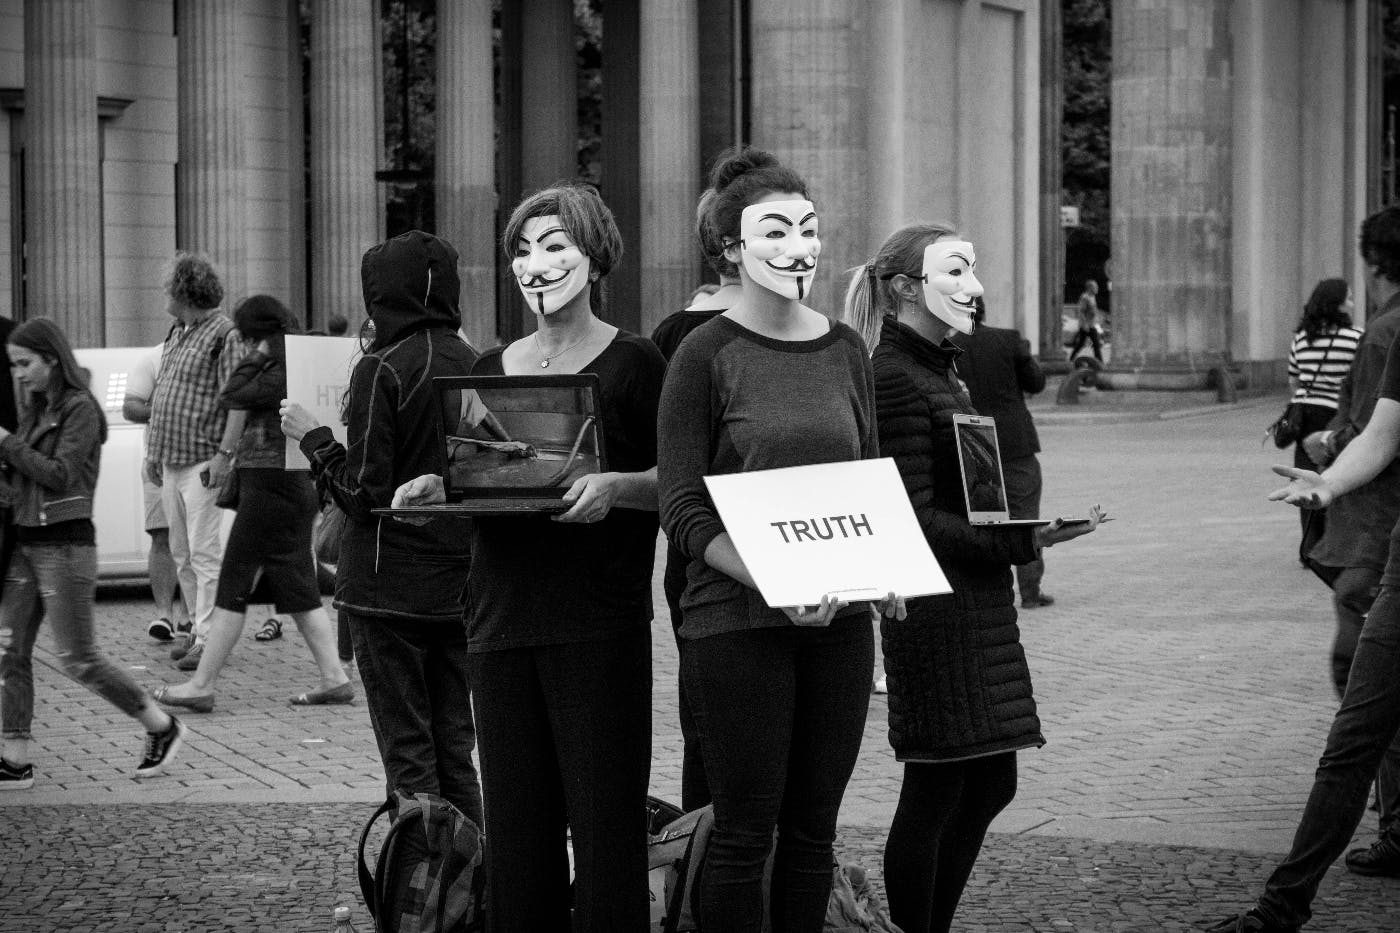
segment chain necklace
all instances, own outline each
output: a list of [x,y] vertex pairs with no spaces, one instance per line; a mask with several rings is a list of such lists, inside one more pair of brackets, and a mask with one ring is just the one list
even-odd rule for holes
[[539,340],[539,331],[534,332],[534,341],[541,359],[540,366],[543,369],[547,369],[552,361],[558,358],[583,343],[591,335],[592,329],[591,326],[587,332],[576,341],[563,349],[552,355],[545,354]]

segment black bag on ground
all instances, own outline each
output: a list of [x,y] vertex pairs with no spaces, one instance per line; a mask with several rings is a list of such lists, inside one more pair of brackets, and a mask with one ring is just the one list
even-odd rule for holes
[[[477,933],[485,928],[483,910],[485,874],[482,870],[483,838],[480,828],[445,799],[429,794],[410,795],[399,792],[394,800],[383,803],[366,823],[358,847],[358,876],[363,899],[374,921],[376,933]],[[370,831],[381,816],[397,808],[372,870],[368,864],[365,851]]]

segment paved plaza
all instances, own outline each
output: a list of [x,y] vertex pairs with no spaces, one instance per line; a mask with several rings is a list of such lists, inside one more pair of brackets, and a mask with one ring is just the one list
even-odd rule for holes
[[[1279,452],[1259,445],[1263,428],[1283,404],[1273,397],[1234,405],[1160,411],[1090,399],[1079,411],[1038,405],[1046,481],[1044,514],[1081,514],[1098,501],[1117,519],[1092,537],[1048,551],[1046,587],[1058,603],[1020,618],[1048,745],[1020,755],[1019,796],[994,826],[965,898],[958,930],[1050,933],[1184,930],[1247,905],[1292,836],[1335,706],[1327,662],[1333,623],[1328,591],[1297,563],[1298,514],[1265,500]],[[35,788],[0,795],[0,933],[48,931],[329,931],[334,906],[352,904],[361,931],[371,928],[356,891],[352,850],[361,824],[384,789],[365,707],[290,708],[286,698],[314,686],[314,667],[293,626],[279,643],[258,644],[250,624],[224,675],[213,714],[187,716],[190,740],[171,774],[141,784],[130,777],[140,752],[139,728],[61,674],[50,643],[42,639],[36,658]],[[885,698],[873,695],[863,751],[842,810],[840,850],[880,875],[880,848],[896,803],[901,772],[886,743]],[[1400,881],[1356,878],[1338,867],[1324,884],[1310,933],[1400,931]],[[148,686],[180,679],[162,648],[143,635],[150,607],[138,591],[106,593],[99,606],[101,644]],[[679,799],[676,660],[657,571],[652,793]],[[1357,839],[1368,843],[1376,818],[1369,813]]]

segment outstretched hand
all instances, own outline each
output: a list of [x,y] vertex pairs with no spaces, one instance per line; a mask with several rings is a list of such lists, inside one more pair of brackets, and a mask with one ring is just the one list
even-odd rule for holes
[[1268,496],[1269,501],[1282,501],[1300,508],[1311,509],[1319,509],[1327,507],[1335,498],[1335,493],[1320,474],[1313,471],[1281,465],[1275,465],[1271,468],[1275,474],[1292,479],[1288,485],[1272,491]]
[[1049,547],[1093,532],[1103,522],[1112,520],[1100,505],[1096,504],[1090,509],[1088,521],[1065,522],[1061,517],[1048,524],[1035,529],[1035,542],[1038,547]]

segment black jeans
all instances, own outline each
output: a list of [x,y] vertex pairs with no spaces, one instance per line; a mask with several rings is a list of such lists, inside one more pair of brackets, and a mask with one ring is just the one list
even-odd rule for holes
[[885,884],[892,921],[905,933],[947,933],[991,821],[1014,799],[1017,777],[1015,752],[957,762],[939,763],[906,763],[897,809],[892,823],[884,855]]
[[1311,917],[1310,906],[1319,885],[1332,863],[1344,852],[1364,814],[1373,777],[1400,729],[1400,592],[1400,588],[1383,584],[1363,626],[1342,704],[1334,720],[1306,807],[1287,857],[1273,872],[1259,901],[1259,910],[1279,925],[1301,925]]
[[569,874],[565,838],[567,829],[572,839],[575,873],[573,928],[578,933],[645,933],[649,920],[646,842],[646,798],[650,766],[651,712],[651,652],[649,628],[642,628],[608,640],[473,653],[471,659],[486,806],[488,927],[494,933],[527,933],[570,930]]
[[[1318,431],[1324,430],[1336,414],[1336,409],[1309,403],[1302,403],[1303,414],[1299,440],[1295,445],[1293,465],[1297,468],[1320,472],[1322,468],[1309,457],[1303,444],[1301,438]],[[1326,510],[1299,509],[1301,534],[1299,557],[1304,563],[1312,548],[1325,534]]]
[[[684,678],[680,676],[678,686],[678,716],[682,737],[682,776],[681,807],[687,813],[711,803],[701,746],[695,731],[694,718],[690,708]],[[688,558],[673,546],[668,544],[667,560],[664,572],[663,587],[671,617],[671,622],[677,646],[678,659],[683,654],[686,641],[680,637],[679,630],[683,622],[683,612],[680,603],[687,581]]]
[[391,798],[395,790],[416,793],[431,793],[446,799],[480,826],[482,822],[482,795],[471,753],[476,742],[468,677],[467,637],[461,620],[398,621],[346,611],[357,663]]
[[1100,334],[1096,327],[1085,328],[1081,327],[1075,337],[1068,356],[1072,361],[1087,341],[1091,343],[1094,357],[1102,363],[1103,358],[1102,353],[1102,343]]
[[821,628],[790,626],[739,631],[687,641],[681,666],[703,751],[714,807],[714,825],[700,891],[702,927],[732,933],[757,933],[762,925],[764,866],[777,831],[770,900],[773,933],[817,933],[822,927],[832,880],[833,843],[839,807],[859,752],[869,701],[874,649],[869,615],[860,612]]

